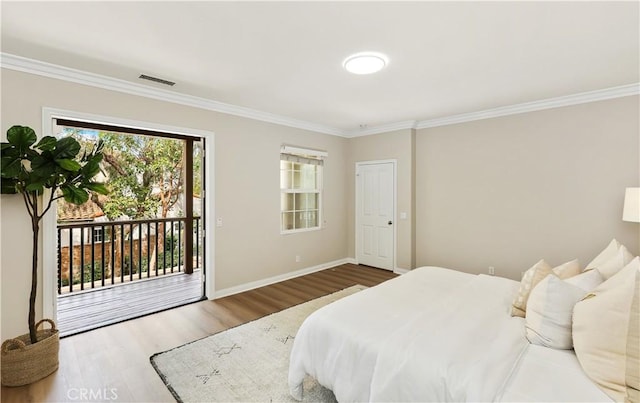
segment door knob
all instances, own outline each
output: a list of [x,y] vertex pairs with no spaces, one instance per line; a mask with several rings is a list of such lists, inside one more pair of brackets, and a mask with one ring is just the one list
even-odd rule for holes
[[392,225],[394,223],[392,221],[388,221],[388,225]]

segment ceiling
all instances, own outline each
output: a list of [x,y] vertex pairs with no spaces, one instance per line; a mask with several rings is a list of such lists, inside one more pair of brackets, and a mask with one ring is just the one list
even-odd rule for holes
[[[1,2],[2,52],[142,84],[330,127],[344,133],[401,122],[435,119],[640,82],[639,2],[232,2]],[[343,60],[353,52],[374,51],[388,55],[389,66],[375,75],[349,75],[342,67]],[[138,80],[141,73],[177,82],[173,88]]]

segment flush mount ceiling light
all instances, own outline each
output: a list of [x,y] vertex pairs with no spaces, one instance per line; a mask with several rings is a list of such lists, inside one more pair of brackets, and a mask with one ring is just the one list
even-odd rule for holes
[[384,55],[380,53],[370,52],[362,52],[349,56],[343,63],[343,67],[348,71],[354,74],[369,74],[377,72],[384,68],[388,62],[388,58]]

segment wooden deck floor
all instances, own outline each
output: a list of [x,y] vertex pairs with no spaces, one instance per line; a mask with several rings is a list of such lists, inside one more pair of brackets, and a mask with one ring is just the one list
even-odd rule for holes
[[123,284],[80,293],[65,294],[58,297],[58,308],[57,323],[61,336],[67,336],[98,328],[103,326],[146,315],[200,300],[202,296],[202,290],[200,270],[196,270],[191,276],[182,273]]

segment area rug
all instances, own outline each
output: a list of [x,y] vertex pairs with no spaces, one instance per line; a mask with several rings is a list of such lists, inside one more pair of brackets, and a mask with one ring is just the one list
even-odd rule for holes
[[[297,331],[306,317],[316,310],[332,302],[367,288],[360,284],[337,292],[284,310],[245,324],[152,356],[151,363],[178,402],[294,402],[288,391],[288,372],[290,351]],[[336,402],[334,394],[311,378],[307,378],[304,384],[304,401],[315,402]]]

